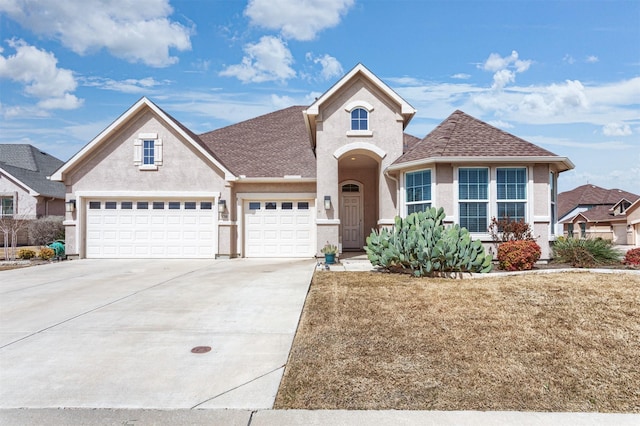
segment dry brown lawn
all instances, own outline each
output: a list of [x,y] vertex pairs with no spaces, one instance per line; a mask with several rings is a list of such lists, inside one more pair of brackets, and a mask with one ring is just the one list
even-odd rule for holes
[[625,274],[564,273],[456,280],[415,278],[395,274],[317,272],[314,277],[274,408],[337,409],[397,409],[640,412],[640,277]]

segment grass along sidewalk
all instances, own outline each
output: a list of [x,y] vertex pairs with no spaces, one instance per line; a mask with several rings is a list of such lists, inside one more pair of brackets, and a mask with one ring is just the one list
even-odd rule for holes
[[314,277],[274,408],[333,409],[486,410],[640,412],[640,276],[625,274],[564,273],[499,277],[477,280],[416,279],[409,276],[381,273],[317,272]]

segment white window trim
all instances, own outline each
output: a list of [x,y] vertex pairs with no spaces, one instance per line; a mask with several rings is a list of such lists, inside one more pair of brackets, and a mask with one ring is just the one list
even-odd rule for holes
[[[454,187],[454,197],[455,223],[462,225],[460,219],[460,202],[471,203],[487,203],[487,229],[489,225],[492,212],[492,206],[495,206],[495,197],[493,189],[495,188],[495,174],[492,172],[493,168],[489,166],[457,166],[454,171],[454,177],[453,181]],[[488,193],[486,199],[470,200],[461,200],[459,190],[459,173],[460,169],[488,169]],[[490,238],[489,232],[470,232],[472,235],[483,240]]]
[[[402,174],[401,189],[401,203],[403,211],[402,217],[406,217],[408,214],[408,205],[413,205],[426,203],[430,203],[431,207],[435,206],[436,185],[435,184],[435,170],[432,168],[425,168],[423,169],[418,169],[414,170],[406,171]],[[426,200],[413,202],[407,202],[406,190],[407,188],[406,184],[407,174],[419,172],[423,172],[426,171],[430,171],[431,183],[431,196],[430,200]]]
[[[498,166],[458,166],[454,168],[454,176],[453,180],[454,192],[454,212],[453,216],[455,223],[460,224],[460,211],[459,206],[461,202],[483,202],[483,200],[461,200],[459,194],[459,169],[489,169],[489,175],[488,198],[486,201],[488,203],[487,216],[487,226],[489,226],[492,217],[497,217],[497,202],[521,202],[525,203],[525,222],[528,223],[532,230],[534,229],[534,222],[539,221],[540,218],[534,216],[534,193],[533,166],[513,165],[506,164]],[[522,200],[497,200],[497,169],[504,169],[506,168],[522,168],[526,169],[527,176],[526,193],[526,199]],[[492,240],[488,231],[486,232],[470,232],[474,237],[483,240]],[[544,216],[545,221],[549,221],[551,216]]]
[[[371,119],[370,121],[371,112],[374,111],[374,106],[368,102],[363,100],[356,100],[349,102],[345,107],[345,111],[349,112],[349,130],[347,130],[346,135],[349,137],[369,137],[373,136],[373,132],[371,128]],[[351,115],[352,111],[359,108],[366,110],[368,114],[367,117],[367,130],[351,130]]]
[[[161,138],[159,138],[157,133],[140,133],[134,141],[134,165],[138,167],[140,171],[151,171],[158,170],[158,166],[161,166],[163,162],[163,142]],[[154,140],[154,164],[143,164],[143,140]]]
[[[497,216],[498,210],[498,203],[524,203],[524,220],[528,223],[531,216],[529,209],[529,195],[532,190],[532,185],[531,187],[532,180],[530,179],[531,173],[528,167],[524,166],[502,166],[498,167],[494,167],[493,172],[495,175],[495,179],[492,181],[495,182],[495,193],[496,197],[494,214],[490,217],[496,217],[499,221],[501,218]],[[497,172],[501,169],[525,169],[525,199],[498,199],[497,182]]]

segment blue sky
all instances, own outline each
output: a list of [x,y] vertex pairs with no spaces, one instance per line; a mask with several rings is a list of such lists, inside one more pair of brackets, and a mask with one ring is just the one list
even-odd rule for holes
[[198,134],[295,104],[307,105],[360,61],[419,110],[406,131],[421,138],[457,108],[573,161],[577,168],[560,176],[559,188],[561,192],[586,183],[640,193],[640,1],[515,1],[341,0],[230,0],[0,0],[0,143],[29,143],[66,161],[142,96],[146,96]]

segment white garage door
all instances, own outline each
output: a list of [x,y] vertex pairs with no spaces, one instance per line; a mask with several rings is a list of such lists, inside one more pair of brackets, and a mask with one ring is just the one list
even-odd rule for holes
[[213,258],[216,253],[216,216],[213,209],[214,205],[211,201],[193,200],[101,200],[86,202],[86,257],[91,258]]
[[311,257],[315,254],[315,250],[312,215],[314,207],[314,200],[287,200],[283,201],[245,201],[244,206],[245,218],[244,222],[245,228],[245,257]]

